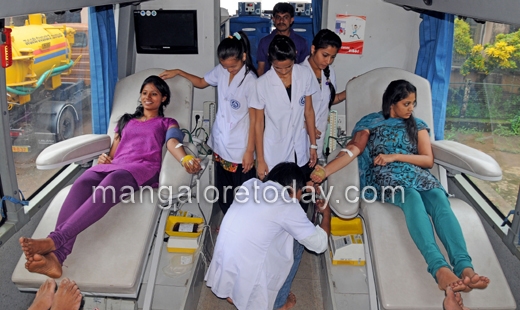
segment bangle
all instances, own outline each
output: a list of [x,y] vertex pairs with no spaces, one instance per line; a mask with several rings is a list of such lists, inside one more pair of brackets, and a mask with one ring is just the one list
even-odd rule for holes
[[311,143],[310,148],[313,149],[317,150],[318,148],[318,146],[314,144],[312,144]]
[[192,155],[187,155],[183,157],[180,162],[182,164],[180,165],[184,167],[186,162],[193,160],[195,157]]
[[351,157],[355,156],[354,155],[349,149],[345,148],[340,151],[345,152]]

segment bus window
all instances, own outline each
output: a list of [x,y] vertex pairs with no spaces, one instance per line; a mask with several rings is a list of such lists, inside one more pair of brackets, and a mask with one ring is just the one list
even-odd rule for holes
[[30,197],[58,171],[56,170],[36,170],[35,161],[39,153],[51,144],[82,134],[91,133],[90,75],[88,41],[88,28],[86,16],[79,11],[71,12],[26,15],[6,19],[6,25],[12,29],[14,65],[6,69],[6,88],[8,95],[9,127],[18,185],[25,197]]
[[455,21],[454,45],[450,85],[446,113],[445,139],[457,141],[480,150],[496,159],[502,169],[503,177],[500,182],[489,182],[470,177],[472,183],[496,206],[497,211],[505,215],[515,207],[520,180],[520,53],[518,46],[520,42],[520,27],[511,25],[488,22],[481,24],[469,19],[465,20],[460,18]]

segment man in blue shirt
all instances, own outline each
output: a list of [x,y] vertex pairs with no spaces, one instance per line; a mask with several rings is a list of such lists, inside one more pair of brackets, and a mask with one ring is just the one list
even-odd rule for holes
[[294,21],[294,7],[290,4],[286,2],[281,2],[274,5],[272,19],[276,29],[274,30],[268,35],[259,41],[257,54],[258,68],[258,76],[260,76],[272,67],[268,61],[268,48],[274,36],[278,34],[288,36],[295,44],[297,52],[297,56],[296,63],[300,63],[304,61],[309,52],[306,39],[296,33],[290,28]]

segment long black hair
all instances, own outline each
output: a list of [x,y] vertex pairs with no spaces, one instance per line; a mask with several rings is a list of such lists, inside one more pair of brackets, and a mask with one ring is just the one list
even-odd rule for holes
[[[338,51],[341,47],[342,43],[340,38],[337,34],[332,31],[328,29],[321,29],[315,36],[311,44],[314,46],[314,50],[315,54],[319,49],[324,49],[330,46],[335,47]],[[326,77],[330,92],[329,104],[328,105],[330,109],[334,101],[336,95],[336,91],[334,86],[330,80],[330,69],[328,65],[323,71],[325,76]]]
[[248,73],[251,72],[258,76],[258,74],[251,57],[250,44],[249,40],[246,34],[242,31],[238,31],[231,36],[222,40],[219,45],[217,49],[217,53],[219,60],[224,60],[233,57],[239,60],[242,60],[243,55],[246,54],[246,58],[245,63],[246,67],[246,71],[242,80],[239,85],[240,86]]
[[[139,93],[141,94],[144,88],[148,84],[153,84],[161,94],[163,97],[167,97],[165,101],[161,103],[158,112],[159,116],[164,117],[164,108],[169,104],[171,95],[169,87],[165,81],[161,78],[157,76],[153,75],[146,78],[143,83],[140,89]],[[127,113],[122,116],[118,121],[117,124],[120,139],[122,136],[123,130],[126,125],[131,119],[143,117],[144,113],[144,107],[140,103],[133,114]]]
[[[393,80],[388,86],[385,91],[383,95],[382,104],[382,110],[384,118],[387,119],[390,117],[391,106],[404,99],[408,97],[412,93],[417,95],[417,91],[415,86],[409,82],[405,80]],[[418,139],[418,134],[416,122],[412,114],[408,119],[404,119],[405,124],[407,133],[409,138],[413,145],[417,145]]]
[[279,61],[289,60],[296,61],[296,48],[294,43],[289,37],[281,35],[275,35],[269,46],[268,53],[268,60],[272,65],[272,62],[276,60]]

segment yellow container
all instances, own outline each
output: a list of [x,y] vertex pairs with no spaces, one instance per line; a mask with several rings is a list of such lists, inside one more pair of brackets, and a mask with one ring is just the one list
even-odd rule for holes
[[331,222],[331,234],[335,236],[341,236],[350,235],[363,234],[363,228],[361,218],[357,217],[352,219],[344,219],[337,217],[332,217]]
[[[170,236],[181,237],[186,237],[197,238],[203,230],[199,229],[195,232],[185,231],[187,227],[188,228],[192,227],[197,224],[200,229],[204,221],[202,218],[189,217],[183,216],[174,216],[170,215],[167,220],[165,228],[165,233]],[[175,230],[176,226],[180,227]]]

